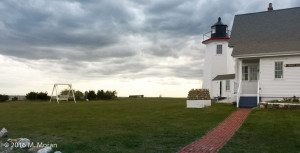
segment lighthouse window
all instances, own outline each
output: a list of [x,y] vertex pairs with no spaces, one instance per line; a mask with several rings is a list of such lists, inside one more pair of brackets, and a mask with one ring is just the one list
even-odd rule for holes
[[212,34],[216,33],[216,31],[215,27],[212,27],[211,30]]
[[217,45],[217,48],[216,53],[218,54],[222,54],[222,45]]

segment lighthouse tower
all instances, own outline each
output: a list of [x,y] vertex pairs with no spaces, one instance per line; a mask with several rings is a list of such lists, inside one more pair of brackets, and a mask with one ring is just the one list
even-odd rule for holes
[[228,26],[222,23],[221,19],[219,16],[217,23],[211,26],[210,34],[207,39],[201,42],[206,45],[205,52],[205,60],[203,70],[203,76],[202,89],[209,89],[210,93],[212,99],[216,97],[227,97],[233,95],[231,91],[230,86],[234,86],[230,80],[233,80],[235,76],[234,73],[234,61],[231,55],[232,49],[228,47],[229,33]]

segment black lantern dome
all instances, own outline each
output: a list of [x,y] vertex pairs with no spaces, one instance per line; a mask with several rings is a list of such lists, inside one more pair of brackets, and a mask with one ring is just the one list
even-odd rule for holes
[[212,26],[211,27],[211,38],[228,38],[228,26],[222,23],[221,19],[219,16],[218,20],[219,21]]

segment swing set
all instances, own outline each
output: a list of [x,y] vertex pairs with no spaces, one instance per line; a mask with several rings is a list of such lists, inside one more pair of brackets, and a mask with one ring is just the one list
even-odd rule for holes
[[[50,101],[51,102],[53,95],[55,89],[56,97],[55,95],[58,104],[59,104],[59,100],[69,101],[68,100],[70,99],[68,98],[73,98],[74,102],[76,103],[75,95],[74,94],[74,90],[72,88],[72,84],[66,84],[60,83],[62,84],[54,84],[51,96]],[[59,86],[66,86],[70,87],[68,89],[68,94],[66,95],[67,94],[63,94],[57,91],[59,91],[58,85]],[[72,93],[72,94],[70,97],[70,93]]]

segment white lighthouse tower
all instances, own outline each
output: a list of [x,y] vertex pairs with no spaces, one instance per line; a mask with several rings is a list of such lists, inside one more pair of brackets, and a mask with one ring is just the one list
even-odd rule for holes
[[201,42],[206,45],[205,52],[205,59],[203,71],[204,71],[203,75],[203,79],[202,88],[205,89],[209,89],[210,93],[212,99],[216,98],[221,99],[232,97],[234,93],[234,81],[233,83],[235,77],[234,72],[234,61],[231,55],[232,49],[228,47],[229,33],[228,26],[222,23],[219,16],[218,22],[211,26],[210,36],[207,37],[209,38]]

